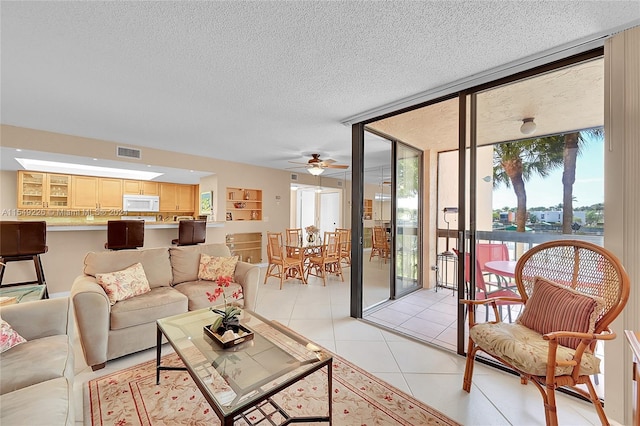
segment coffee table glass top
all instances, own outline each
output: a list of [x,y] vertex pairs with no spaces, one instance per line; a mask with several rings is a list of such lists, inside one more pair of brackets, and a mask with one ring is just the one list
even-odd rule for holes
[[316,368],[318,363],[331,359],[330,355],[303,338],[292,334],[258,315],[243,309],[241,316],[241,324],[254,332],[254,338],[235,347],[223,349],[205,334],[203,327],[213,323],[217,315],[208,309],[203,309],[158,320],[157,325],[179,355],[194,379],[209,402],[215,404],[225,415],[235,412],[261,398],[272,389],[288,381],[303,377]]
[[16,303],[18,303],[39,300],[43,298],[46,286],[44,285],[22,285],[20,286],[8,286],[0,289],[0,296],[7,297],[16,297]]

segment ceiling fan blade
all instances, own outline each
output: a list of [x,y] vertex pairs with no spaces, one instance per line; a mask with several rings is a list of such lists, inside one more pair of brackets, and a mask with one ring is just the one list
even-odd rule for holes
[[325,165],[326,168],[346,169],[350,166],[346,165],[343,165],[337,164],[335,165]]
[[329,159],[325,159],[327,160],[322,160],[323,163],[327,165],[330,164],[337,162],[335,161],[337,160]]
[[287,161],[293,164],[309,165],[308,164],[307,162],[301,162],[288,160],[290,161]]

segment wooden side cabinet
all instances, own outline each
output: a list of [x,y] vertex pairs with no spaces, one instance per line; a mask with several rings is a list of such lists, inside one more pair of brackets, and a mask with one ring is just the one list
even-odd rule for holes
[[633,355],[633,383],[632,401],[633,413],[633,425],[640,426],[640,332],[634,332],[629,330],[625,330],[625,335],[631,348]]
[[258,232],[251,233],[242,233],[226,234],[226,244],[229,248],[233,256],[238,256],[240,261],[251,263],[261,263],[262,259],[262,233]]

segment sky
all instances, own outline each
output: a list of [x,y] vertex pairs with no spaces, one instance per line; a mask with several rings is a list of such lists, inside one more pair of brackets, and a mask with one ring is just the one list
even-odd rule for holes
[[[602,138],[588,138],[583,146],[582,152],[577,159],[576,180],[573,191],[575,199],[573,208],[591,205],[604,202],[604,142]],[[537,176],[532,177],[525,185],[527,196],[527,209],[541,206],[550,207],[562,203],[562,167],[551,172],[547,178],[541,178]],[[506,188],[503,184],[493,190],[493,209],[501,209],[506,206],[515,208],[517,203],[515,194],[512,187]]]

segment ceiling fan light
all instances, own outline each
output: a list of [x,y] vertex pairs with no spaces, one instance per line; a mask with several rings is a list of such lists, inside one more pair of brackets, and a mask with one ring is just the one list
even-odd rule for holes
[[535,132],[537,126],[535,122],[534,123],[534,118],[525,118],[524,120],[523,118],[523,123],[520,128],[521,133],[527,135],[531,134]]
[[321,175],[323,173],[324,169],[320,167],[315,167],[315,166],[307,169],[309,173],[315,176]]

